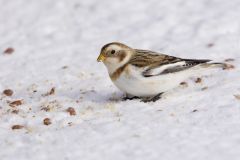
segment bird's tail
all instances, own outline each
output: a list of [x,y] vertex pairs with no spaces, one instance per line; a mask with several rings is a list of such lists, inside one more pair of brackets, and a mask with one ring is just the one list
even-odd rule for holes
[[217,62],[214,62],[210,63],[205,63],[200,66],[204,67],[209,68],[207,67],[216,68],[222,68],[223,70],[230,69],[234,68],[234,66],[230,64],[226,63]]

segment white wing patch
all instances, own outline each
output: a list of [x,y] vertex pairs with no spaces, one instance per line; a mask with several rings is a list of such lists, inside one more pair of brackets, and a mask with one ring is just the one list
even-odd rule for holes
[[185,62],[187,61],[181,61],[179,62],[178,62],[170,64],[162,65],[158,67],[154,68],[145,68],[147,69],[143,72],[143,76],[147,77],[159,75],[169,73],[177,72],[188,68],[192,66],[187,66],[189,65]]

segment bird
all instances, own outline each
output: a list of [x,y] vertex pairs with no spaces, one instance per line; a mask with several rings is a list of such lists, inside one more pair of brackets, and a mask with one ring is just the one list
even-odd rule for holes
[[154,102],[160,99],[163,93],[167,92],[177,87],[182,82],[191,76],[198,75],[205,72],[211,68],[222,67],[222,68],[226,65],[223,63],[211,63],[211,60],[207,59],[186,59],[168,55],[148,50],[136,49],[130,47],[122,43],[118,42],[112,42],[103,46],[99,55],[97,59],[98,62],[103,62],[107,69],[109,74],[110,78],[117,88],[127,95],[122,99],[129,100],[139,98],[144,102]]

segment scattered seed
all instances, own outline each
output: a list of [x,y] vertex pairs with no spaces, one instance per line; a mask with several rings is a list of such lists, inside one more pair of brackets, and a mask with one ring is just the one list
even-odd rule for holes
[[200,89],[203,91],[209,89],[207,88],[209,87],[204,87]]
[[10,89],[6,89],[3,91],[3,95],[4,94],[7,96],[12,96],[13,95],[13,91]]
[[50,110],[50,107],[48,106],[46,107],[42,107],[41,110],[43,110],[47,112],[51,111]]
[[174,117],[176,115],[173,113],[171,113],[170,116]]
[[67,66],[63,66],[62,69],[67,69],[69,67]]
[[43,120],[43,124],[46,125],[50,125],[51,123],[51,122],[50,118],[46,118]]
[[18,114],[19,112],[19,110],[13,110],[12,113],[14,114]]
[[210,48],[214,46],[216,44],[212,43],[210,43],[206,45],[208,46],[206,47]]
[[234,95],[235,98],[239,100],[240,100],[240,95],[238,94],[239,95]]
[[14,48],[10,47],[6,49],[5,48],[4,54],[12,54],[14,52]]
[[48,92],[44,94],[43,95],[43,96],[47,96],[55,94],[55,87],[52,87],[54,88],[50,88],[52,89]]
[[197,112],[199,110],[195,109],[191,112]]
[[50,90],[49,94],[51,95],[55,93],[55,87],[54,87]]
[[69,112],[69,113],[71,116],[76,115],[76,112],[74,108],[72,107],[70,107],[65,111]]
[[188,83],[186,82],[182,82],[181,81],[180,86],[187,87],[188,87]]
[[22,100],[17,100],[15,101],[14,101],[8,104],[10,105],[8,106],[15,107],[23,104]]
[[12,128],[12,130],[19,129],[21,129],[25,127],[21,125],[13,125]]
[[223,68],[223,70],[230,70],[235,68],[235,66],[230,64],[225,64]]
[[202,79],[198,77],[195,81],[195,83],[201,83],[202,81]]
[[223,60],[226,62],[231,62],[235,60],[236,59],[230,58]]

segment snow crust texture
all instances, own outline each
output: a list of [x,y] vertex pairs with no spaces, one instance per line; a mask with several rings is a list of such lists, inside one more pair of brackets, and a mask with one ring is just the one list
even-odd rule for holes
[[[157,160],[161,159],[170,160],[180,159],[189,160],[211,159],[212,160],[239,159],[240,155],[240,56],[240,0],[197,0],[193,1],[179,0],[123,0],[119,1],[105,0],[50,0],[11,0],[0,0],[0,126],[0,160],[76,160],[80,159],[89,160],[124,160]],[[113,41],[122,42],[134,48],[147,49],[185,58],[203,58],[212,59],[218,62],[226,61],[233,66],[224,70],[219,69],[194,77],[186,79],[179,87],[169,92],[160,100],[154,103],[143,103],[138,100],[126,101],[120,100],[123,95],[112,83],[103,64],[95,62],[102,45]]]

